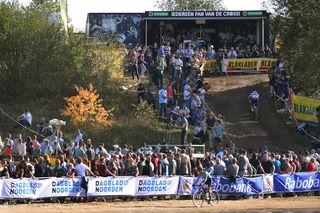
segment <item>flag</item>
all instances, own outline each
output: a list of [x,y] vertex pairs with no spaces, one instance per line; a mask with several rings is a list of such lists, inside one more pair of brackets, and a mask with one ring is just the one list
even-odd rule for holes
[[60,10],[61,18],[65,28],[66,34],[68,31],[68,20],[67,5],[67,0],[60,0]]

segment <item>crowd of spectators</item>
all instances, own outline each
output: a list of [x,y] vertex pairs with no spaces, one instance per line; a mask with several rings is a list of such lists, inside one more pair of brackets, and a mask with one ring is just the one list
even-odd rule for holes
[[152,147],[144,145],[137,148],[126,144],[122,148],[118,145],[113,145],[109,151],[102,143],[95,147],[89,138],[84,143],[82,134],[79,130],[74,139],[69,143],[64,143],[62,139],[55,136],[38,141],[36,137],[32,139],[23,140],[20,134],[13,139],[8,135],[1,144],[1,151],[0,178],[30,178],[53,177],[98,176],[104,177],[111,176],[170,176],[178,175],[191,176],[197,176],[199,166],[208,171],[213,176],[226,176],[231,178],[261,174],[272,174],[276,173],[285,174],[291,174],[299,172],[307,172],[320,171],[320,150],[313,150],[296,153],[291,151],[279,152],[270,152],[266,146],[259,150],[247,150],[237,148],[233,151],[223,146],[218,146],[217,151],[206,152],[204,158],[197,158],[193,157],[194,151],[191,147],[187,145],[181,148],[175,147],[171,149],[165,146],[158,146]]

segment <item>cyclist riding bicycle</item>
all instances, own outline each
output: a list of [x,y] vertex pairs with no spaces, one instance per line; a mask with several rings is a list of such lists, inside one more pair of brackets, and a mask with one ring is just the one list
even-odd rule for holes
[[199,179],[200,180],[202,180],[200,184],[199,185],[202,187],[204,187],[204,185],[207,185],[207,191],[209,195],[209,198],[208,202],[210,202],[211,198],[211,185],[212,181],[211,176],[209,173],[210,172],[204,171],[202,167],[198,167],[199,174],[196,181],[194,182],[198,184]]
[[253,113],[254,109],[254,105],[256,108],[258,105],[259,97],[259,93],[258,95],[257,91],[253,91],[249,96],[248,99],[249,97],[249,101],[251,105],[251,110]]

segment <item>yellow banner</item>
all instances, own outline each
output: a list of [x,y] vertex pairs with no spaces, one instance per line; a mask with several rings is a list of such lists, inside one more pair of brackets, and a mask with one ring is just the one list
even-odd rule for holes
[[217,65],[216,64],[216,60],[214,59],[210,60],[206,60],[205,63],[202,64],[201,68],[200,68],[202,72],[205,71],[215,70]]
[[316,115],[316,109],[320,104],[320,99],[315,99],[307,97],[299,96],[292,96],[292,111],[296,119],[316,123],[318,122]]
[[[230,72],[235,71],[268,71],[272,66],[276,64],[277,60],[278,59],[268,58],[251,58],[247,59],[224,59],[222,63],[223,65],[222,70],[225,70]],[[215,70],[217,65],[217,63],[215,59],[211,60],[209,60],[205,61],[201,67],[202,72]]]
[[259,70],[263,71],[267,71],[275,65],[276,65],[277,59],[267,58],[261,58],[260,61],[260,65]]
[[258,68],[258,63],[260,59],[229,59],[228,61],[228,65],[227,69],[228,71],[237,70],[257,70]]

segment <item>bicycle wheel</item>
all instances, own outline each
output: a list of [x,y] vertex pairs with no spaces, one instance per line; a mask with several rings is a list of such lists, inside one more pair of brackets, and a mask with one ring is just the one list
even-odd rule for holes
[[202,190],[195,190],[195,191],[192,196],[192,199],[194,206],[199,208],[200,206],[201,208],[205,199],[205,196]]
[[212,190],[211,193],[211,197],[209,203],[211,206],[218,204],[220,200],[220,196],[218,192],[216,190]]

